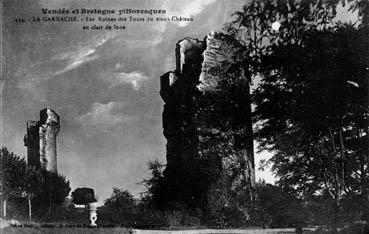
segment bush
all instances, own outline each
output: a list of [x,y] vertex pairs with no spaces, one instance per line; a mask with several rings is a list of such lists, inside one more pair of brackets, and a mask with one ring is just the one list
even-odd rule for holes
[[200,218],[190,214],[190,213],[184,210],[179,210],[181,211],[175,210],[171,210],[173,211],[166,211],[165,214],[165,220],[167,224],[170,228],[183,227],[199,227],[201,224],[201,220]]
[[72,193],[72,197],[73,203],[80,205],[85,205],[89,203],[92,203],[97,201],[95,197],[94,190],[91,188],[76,188]]
[[272,185],[264,183],[257,184],[257,196],[256,205],[255,209],[252,214],[252,224],[258,226],[277,228],[295,227],[299,227],[305,224],[306,218],[306,210],[303,206],[301,201],[296,198],[283,190],[277,186]]
[[369,224],[365,222],[358,222],[351,225],[350,225],[342,230],[342,233],[349,234],[353,233],[360,234],[365,234],[369,233]]
[[46,169],[27,165],[26,161],[22,158],[10,152],[4,147],[0,149],[1,160],[4,170],[0,172],[0,177],[4,178],[7,183],[3,187],[2,199],[7,199],[9,212],[7,218],[28,219],[28,205],[27,198],[31,198],[32,210],[32,219],[40,219],[52,217],[55,210],[62,205],[70,190],[69,181],[63,176],[54,172],[47,171]]
[[118,224],[126,226],[134,226],[136,221],[137,217],[138,210],[136,202],[133,196],[126,190],[124,191],[113,187],[113,192],[111,196],[107,199],[105,201],[104,205],[98,213],[99,218],[100,222],[112,224]]
[[169,227],[169,225],[165,216],[165,213],[162,211],[148,209],[144,209],[139,211],[134,222],[133,227],[138,228],[146,229],[165,228]]

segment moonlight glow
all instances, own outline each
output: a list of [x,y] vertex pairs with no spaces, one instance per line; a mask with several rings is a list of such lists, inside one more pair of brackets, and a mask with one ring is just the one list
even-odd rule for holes
[[272,29],[275,31],[279,31],[279,29],[281,25],[278,21],[274,21],[276,22],[272,23]]

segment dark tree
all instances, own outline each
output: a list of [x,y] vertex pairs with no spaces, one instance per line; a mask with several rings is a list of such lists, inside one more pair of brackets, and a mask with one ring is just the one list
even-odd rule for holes
[[72,202],[78,205],[86,205],[89,203],[95,202],[97,201],[95,197],[94,190],[91,188],[76,188],[72,193]]
[[[257,77],[260,82],[259,88],[254,92],[255,118],[256,136],[260,144],[260,150],[270,150],[276,154],[272,159],[274,170],[280,178],[279,182],[281,186],[297,195],[307,198],[322,193],[329,196],[335,205],[335,214],[340,214],[341,201],[347,198],[361,197],[363,203],[362,214],[367,210],[368,198],[368,78],[368,1],[348,1],[349,10],[359,10],[359,20],[351,25],[345,25],[333,22],[338,4],[347,4],[346,1],[328,1],[312,0],[306,1],[284,0],[279,1],[271,0],[263,1],[253,0],[240,11],[235,13],[235,20],[225,26],[225,30],[238,39],[249,49],[243,63],[248,67],[252,77]],[[279,28],[271,28],[275,21],[279,24]]]
[[61,175],[44,170],[46,169],[28,166],[25,160],[14,154],[9,152],[6,148],[2,148],[1,153],[2,171],[1,169],[2,183],[2,196],[4,203],[4,213],[6,210],[6,201],[10,199],[13,205],[18,207],[20,211],[23,210],[23,205],[22,201],[27,200],[28,204],[28,215],[31,220],[33,213],[40,218],[47,213],[51,215],[52,210],[54,210],[64,202],[65,197],[67,197],[70,191],[69,182]]
[[41,193],[35,198],[35,202],[38,206],[39,211],[47,210],[47,218],[52,218],[55,212],[56,214],[59,208],[63,203],[68,195],[71,189],[68,180],[63,176],[57,173],[48,171],[42,169],[41,171],[43,179],[43,184],[42,182],[43,189]]
[[24,189],[24,179],[26,175],[26,163],[24,159],[8,151],[4,146],[1,150],[1,156],[2,170],[0,171],[2,180],[1,183],[1,194],[3,202],[3,216],[7,217],[7,202],[9,198],[16,197],[20,197]]
[[99,213],[99,215],[101,218],[101,222],[105,222],[110,223],[119,224],[127,226],[133,226],[136,219],[141,217],[136,217],[137,211],[136,201],[132,195],[126,190],[124,191],[117,188],[113,188],[113,192],[111,196],[105,200],[104,204]]
[[[26,197],[28,202],[28,212],[29,220],[32,220],[32,201],[38,196],[43,193],[44,187],[43,189],[44,179],[41,172],[34,167],[27,167],[27,171],[26,171],[24,191],[22,195]],[[70,189],[68,185],[67,191],[67,194],[63,194],[61,193],[58,195],[63,196],[62,200],[63,199],[68,195]],[[57,203],[60,204],[62,203]]]
[[166,197],[167,195],[165,193],[166,189],[164,188],[165,184],[165,180],[163,174],[164,167],[165,165],[160,162],[156,159],[153,161],[149,161],[148,164],[148,168],[151,172],[151,174],[150,178],[145,179],[139,183],[145,186],[146,190],[142,195],[141,202],[142,200],[142,205],[143,205],[147,208],[162,208],[162,206],[165,202]]
[[[270,54],[274,45],[295,44],[299,44],[304,31],[321,27],[327,27],[329,23],[336,13],[335,8],[337,2],[328,2],[326,4],[318,0],[305,1],[285,0],[268,0],[264,1],[254,0],[243,7],[242,11],[238,11],[234,13],[235,21],[225,25],[224,30],[243,44],[246,49],[239,57],[239,61],[236,67],[227,68],[235,70],[242,68],[243,72],[238,76],[236,80],[229,83],[244,83],[235,90],[230,89],[232,96],[238,97],[234,103],[243,102],[248,104],[241,107],[245,110],[246,115],[238,115],[240,119],[243,119],[248,134],[246,138],[240,138],[239,141],[249,146],[248,151],[253,155],[253,131],[251,114],[250,85],[255,78],[259,77],[262,71],[263,61],[263,56]],[[249,194],[251,205],[255,191]],[[276,22],[281,26],[272,28],[272,24]],[[250,191],[255,189],[246,188]],[[254,165],[253,160],[250,164]]]
[[300,200],[293,196],[289,193],[285,191],[280,187],[263,182],[257,184],[257,197],[255,210],[253,214],[253,219],[256,225],[260,225],[264,227],[264,228],[269,227],[275,228],[278,227],[298,227],[303,225],[305,218],[304,209]]
[[[336,9],[339,3],[345,6],[349,1],[349,11],[358,11],[359,18],[357,22],[353,22],[356,24],[369,25],[369,2],[365,0],[359,0],[355,1],[351,0],[333,0],[329,1],[315,0],[307,0],[303,1],[295,0],[253,0],[244,6],[241,11],[237,11],[232,15],[236,18],[232,22],[225,24],[224,30],[248,47],[249,54],[245,59],[249,64],[253,76],[257,75],[261,57],[270,52],[273,45],[290,44],[301,44],[302,37],[305,32],[309,30],[322,30],[334,26],[332,20],[336,17],[337,13]],[[275,21],[279,23],[280,27],[274,29],[272,26]]]
[[358,29],[351,26],[336,25],[337,27],[323,31],[308,31],[303,38],[303,45],[290,45],[274,47],[271,55],[264,58],[265,70],[261,84],[254,94],[256,107],[255,114],[259,122],[257,134],[262,149],[273,150],[276,154],[272,159],[273,167],[280,179],[279,183],[290,187],[299,194],[305,196],[310,196],[319,191],[326,191],[335,202],[338,214],[341,200],[345,197],[360,195],[364,205],[368,203],[368,127],[368,117],[369,113],[368,104],[369,54],[368,27],[362,27]]

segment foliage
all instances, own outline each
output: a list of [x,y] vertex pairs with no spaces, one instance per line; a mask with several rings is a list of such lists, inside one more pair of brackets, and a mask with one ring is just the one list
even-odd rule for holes
[[163,174],[163,165],[157,160],[148,163],[151,176],[140,183],[146,187],[146,191],[142,194],[139,200],[135,199],[128,191],[116,188],[113,188],[113,192],[111,196],[105,200],[104,205],[98,210],[99,224],[108,225],[112,224],[140,228],[156,228],[179,227],[187,226],[189,227],[200,226],[201,220],[201,211],[198,210],[194,211],[190,210],[184,203],[176,202],[169,202],[165,203],[165,207],[162,207],[164,192],[163,186],[165,186]]
[[135,218],[134,225],[131,225],[137,228],[150,229],[166,228],[169,226],[166,218],[165,215],[164,211],[151,209],[146,209],[144,208],[139,210],[137,216],[135,216]]
[[159,208],[164,202],[165,196],[164,192],[165,180],[163,174],[163,169],[165,165],[164,165],[156,159],[153,161],[149,161],[148,164],[148,168],[151,172],[151,177],[140,182],[140,184],[144,185],[146,189],[146,191],[142,194],[142,198],[140,199],[145,202],[144,203],[146,207],[155,208]]
[[10,152],[5,147],[1,149],[3,173],[5,183],[3,184],[4,198],[9,200],[9,204],[13,214],[20,217],[25,217],[27,211],[26,207],[27,207],[26,199],[30,199],[32,202],[34,216],[41,217],[48,211],[50,216],[51,210],[62,204],[66,196],[68,196],[70,190],[69,181],[67,181],[65,177],[56,173],[50,172],[42,168],[38,168],[27,165],[24,159]]
[[[322,205],[322,200],[333,206],[323,206],[336,221],[341,218],[347,201],[357,204],[358,199],[363,203],[359,216],[365,217],[369,201],[368,190],[368,100],[369,56],[368,33],[369,3],[365,1],[322,1],[318,0],[300,1],[291,0],[267,1],[253,0],[240,11],[235,13],[235,20],[224,27],[225,31],[237,38],[248,48],[248,53],[244,58],[243,66],[248,67],[252,77],[261,80],[259,86],[253,94],[253,99],[255,106],[254,119],[257,129],[256,134],[261,150],[269,150],[276,154],[272,157],[273,169],[279,177],[279,183],[283,190],[306,199],[308,203]],[[358,10],[359,14],[358,22],[348,25],[332,21],[337,14],[336,9],[338,4],[349,4],[350,11]],[[271,27],[273,22],[279,22],[281,26],[278,30]],[[354,213],[349,217],[359,217]]]
[[341,199],[347,196],[363,195],[364,205],[368,202],[367,192],[369,174],[368,168],[368,118],[369,114],[368,103],[369,59],[368,28],[364,27],[356,29],[351,26],[343,26],[339,25],[334,30],[320,31],[310,31],[306,33],[303,46],[290,45],[275,47],[272,55],[265,57],[265,70],[261,84],[254,94],[254,98],[256,106],[255,115],[260,123],[257,135],[262,149],[274,150],[275,155],[272,159],[273,167],[280,179],[280,184],[289,187],[301,196],[311,196],[318,192],[327,192],[338,206]]
[[177,227],[182,227],[180,228],[187,227],[199,227],[201,224],[201,219],[195,214],[186,210],[170,210],[172,211],[168,211],[164,212],[165,221],[166,221],[168,227],[172,228]]
[[257,199],[255,209],[253,213],[253,219],[254,225],[260,225],[264,227],[278,228],[289,227],[301,227],[306,219],[307,211],[303,206],[302,201],[293,196],[279,187],[274,185],[268,184],[262,182],[257,184]]
[[[240,227],[245,226],[249,223],[250,219],[250,213],[254,204],[250,202],[249,191],[247,185],[245,185],[243,178],[239,177],[233,181],[227,176],[221,175],[217,183],[212,185],[210,189],[211,193],[208,194],[208,211],[204,214],[205,218],[206,224],[220,228],[233,227]],[[222,173],[227,173],[231,174],[233,171],[229,169]],[[233,169],[237,171],[237,168]]]
[[[265,58],[273,53],[275,47],[294,45],[296,46],[301,45],[305,37],[306,32],[311,31],[325,30],[333,27],[333,19],[337,14],[336,9],[338,2],[345,3],[344,1],[329,1],[311,0],[307,1],[287,0],[269,0],[263,1],[257,0],[253,0],[243,7],[242,11],[234,12],[235,20],[225,25],[224,30],[232,36],[237,39],[247,48],[243,54],[239,66],[244,68],[246,77],[240,76],[240,81],[244,80],[249,83],[253,79],[263,77],[266,70],[274,72],[268,66]],[[276,22],[280,24],[280,28],[272,28],[272,24]],[[258,115],[256,121],[262,122],[267,119],[261,119]],[[263,147],[265,142],[261,141],[261,147]],[[267,114],[270,109],[264,110]],[[257,108],[260,103],[255,103]],[[279,105],[273,108],[278,109]],[[250,104],[247,108],[251,109]],[[270,141],[274,142],[274,138]],[[277,69],[276,66],[272,69]]]
[[173,204],[165,210],[154,209],[150,204],[146,204],[149,200],[145,200],[138,201],[126,190],[122,190],[117,188],[113,188],[113,194],[107,199],[106,199],[104,204],[98,212],[99,219],[98,223],[105,225],[109,224],[122,225],[127,227],[146,228],[180,227],[187,226],[200,226],[200,219],[189,213],[186,209],[180,208],[180,205]]
[[58,209],[63,203],[68,195],[71,189],[69,183],[64,176],[54,172],[50,172],[44,169],[40,169],[43,178],[42,189],[35,197],[33,200],[33,206],[35,211],[35,215],[43,219],[46,211],[47,213],[47,218],[52,218],[57,213]]
[[132,226],[135,224],[135,220],[137,212],[137,207],[136,202],[133,196],[127,190],[123,191],[117,188],[113,188],[113,192],[111,196],[107,199],[105,201],[103,206],[99,212],[99,222],[116,223],[127,226]]
[[95,197],[94,190],[91,188],[76,188],[72,193],[72,199],[73,203],[80,205],[85,205],[89,203],[95,202],[97,201]]
[[[253,76],[257,75],[261,61],[261,57],[270,53],[273,45],[300,44],[304,33],[310,30],[318,30],[327,29],[333,26],[333,20],[337,14],[336,8],[338,4],[346,5],[348,3],[344,0],[333,0],[329,1],[315,0],[307,0],[303,1],[295,0],[252,0],[251,2],[243,6],[242,11],[237,11],[232,15],[236,18],[232,22],[225,24],[223,29],[242,43],[247,46],[249,54],[245,57]],[[357,11],[360,17],[358,23],[365,25],[369,25],[369,3],[365,0],[357,0],[359,1],[348,0],[350,12]],[[279,22],[280,26],[277,30],[271,27],[274,22]]]
[[[245,62],[249,67],[252,76],[256,76],[260,70],[261,57],[270,52],[273,45],[290,44],[290,43],[299,44],[301,39],[301,34],[308,29],[314,29],[327,26],[330,21],[336,15],[335,6],[339,1],[331,1],[323,5],[323,1],[317,0],[300,1],[294,0],[268,0],[264,1],[258,0],[253,0],[243,7],[242,11],[238,11],[233,14],[235,18],[232,22],[228,23],[224,26],[224,30],[236,38],[248,48],[248,54],[245,58]],[[277,31],[271,27],[274,22],[279,22],[280,26]]]
[[4,183],[2,183],[2,188],[3,196],[7,197],[16,196],[20,197],[24,189],[24,185],[26,174],[26,163],[24,159],[25,158],[21,158],[13,153],[8,151],[4,146],[1,150],[2,167],[1,175],[4,179]]

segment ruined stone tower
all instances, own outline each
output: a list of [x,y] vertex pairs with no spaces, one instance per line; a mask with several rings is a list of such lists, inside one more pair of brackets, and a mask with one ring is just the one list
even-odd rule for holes
[[[230,199],[224,203],[241,200],[231,198],[232,196],[247,197],[248,201],[253,200],[255,185],[255,177],[250,100],[249,79],[247,73],[243,68],[241,60],[244,52],[244,47],[236,40],[226,35],[219,33],[211,33],[202,41],[190,38],[185,38],[177,43],[175,52],[176,56],[176,69],[161,76],[160,83],[161,87],[160,94],[165,103],[163,113],[163,133],[167,140],[167,164],[164,173],[166,193],[162,195],[164,201],[180,200],[197,208],[197,203],[205,204],[210,207],[212,202],[217,202],[226,196]],[[241,204],[237,204],[237,207],[248,206]]]
[[57,172],[57,151],[56,138],[59,132],[60,128],[60,123],[59,125],[60,118],[57,113],[49,108],[46,108],[40,111],[40,121],[27,121],[27,131],[24,138],[24,142],[27,149],[27,163],[38,167],[40,166],[44,168],[49,171]]

